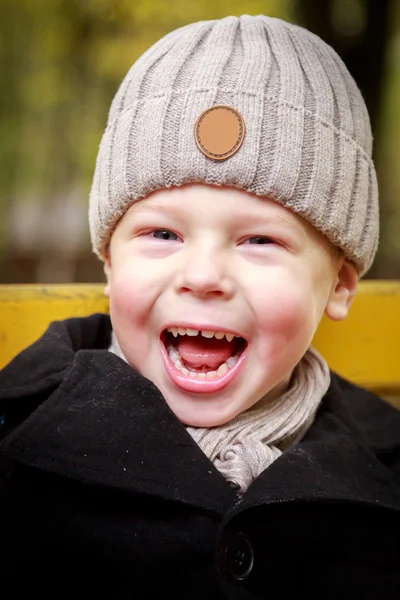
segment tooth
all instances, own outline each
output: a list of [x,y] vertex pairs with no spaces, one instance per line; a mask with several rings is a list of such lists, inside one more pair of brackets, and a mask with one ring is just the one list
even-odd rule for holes
[[181,370],[184,375],[188,376],[189,374],[189,370],[182,366],[182,369]]
[[178,333],[178,329],[173,327],[169,328],[168,331],[172,333],[175,336],[173,337],[177,337]]
[[218,331],[220,332],[215,332],[215,334],[214,334],[216,339],[222,339],[224,336],[225,335],[224,332]]
[[228,365],[226,363],[222,363],[218,369],[217,371],[217,375],[220,376],[224,375],[229,369]]
[[173,348],[170,351],[168,348],[168,353],[170,358],[173,363],[175,363],[177,359],[180,359],[180,356],[178,352]]
[[207,378],[213,378],[217,377],[217,371],[210,371],[212,372],[207,372],[206,374]]
[[191,329],[187,328],[186,330],[186,334],[189,336],[197,336],[198,334],[198,330]]
[[203,337],[210,338],[214,337],[215,332],[213,331],[201,331],[201,334]]
[[176,368],[180,370],[182,370],[183,367],[181,362],[179,359],[174,363]]
[[197,377],[198,375],[198,373],[194,371],[189,371],[189,376],[193,377]]
[[178,329],[178,333],[183,336],[184,335],[186,335],[186,329],[184,328],[179,327]]
[[232,356],[225,361],[229,368],[232,368],[236,363],[238,359],[238,356]]
[[197,375],[197,377],[201,379],[205,379],[206,377],[206,373],[202,372],[199,372]]
[[229,343],[230,342],[231,342],[234,337],[235,337],[234,334],[226,333],[225,332],[225,336]]

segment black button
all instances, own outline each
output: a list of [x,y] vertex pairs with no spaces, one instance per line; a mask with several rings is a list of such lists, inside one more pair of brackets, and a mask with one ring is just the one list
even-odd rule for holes
[[223,570],[234,579],[240,581],[245,580],[250,574],[252,570],[254,562],[254,551],[249,537],[243,533],[237,533],[226,540],[222,554]]

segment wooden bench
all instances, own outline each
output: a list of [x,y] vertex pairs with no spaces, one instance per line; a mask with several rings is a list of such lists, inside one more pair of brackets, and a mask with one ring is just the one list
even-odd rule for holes
[[[360,282],[359,290],[349,315],[345,321],[337,323],[332,322],[324,317],[314,339],[313,344],[327,360],[331,368],[351,381],[379,394],[395,405],[400,409],[400,281],[367,281]],[[84,316],[96,312],[108,312],[108,301],[103,294],[104,284],[49,284],[44,285],[0,285],[0,369],[4,366],[11,358],[41,335],[51,321],[76,316]]]

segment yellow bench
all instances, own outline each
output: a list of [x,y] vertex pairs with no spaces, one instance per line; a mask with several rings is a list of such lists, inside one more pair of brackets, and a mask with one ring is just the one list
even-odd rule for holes
[[[335,323],[324,318],[315,336],[313,344],[327,360],[331,368],[349,380],[381,395],[400,408],[400,281],[365,281],[360,283],[359,290],[348,318],[344,322]],[[51,321],[76,316],[84,316],[96,312],[108,312],[108,300],[103,295],[104,284],[83,284],[49,285],[0,285],[0,369],[4,366],[11,358],[41,335]]]

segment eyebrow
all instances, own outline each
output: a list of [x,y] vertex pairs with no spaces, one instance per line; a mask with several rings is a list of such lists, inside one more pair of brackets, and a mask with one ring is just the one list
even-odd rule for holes
[[[287,217],[279,215],[274,217],[266,216],[257,216],[247,212],[237,214],[236,216],[239,222],[245,224],[247,220],[256,225],[276,225],[281,226],[285,228],[290,229],[304,236],[305,232],[295,221]],[[169,214],[173,217],[182,217],[182,207],[171,206],[144,204],[137,203],[139,204],[133,205],[133,211],[135,214],[144,213],[148,211],[155,212],[161,212]]]
[[153,205],[143,204],[139,203],[133,204],[130,212],[136,214],[149,211],[156,212],[161,212],[168,213],[176,215],[181,215],[182,213],[181,209],[177,207],[173,206]]
[[[275,217],[262,217],[257,219],[260,223],[264,223],[274,225],[279,225],[283,226],[287,228],[293,229],[300,233],[304,234],[304,232],[300,225],[299,225],[293,220],[289,218],[286,218],[282,216],[277,216]],[[245,219],[244,215],[242,218]]]

